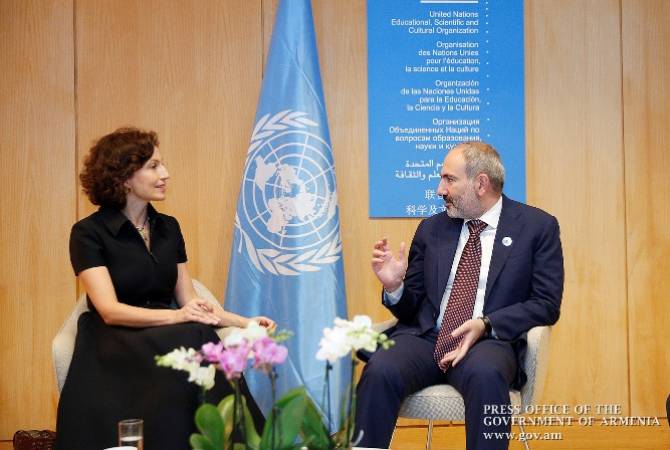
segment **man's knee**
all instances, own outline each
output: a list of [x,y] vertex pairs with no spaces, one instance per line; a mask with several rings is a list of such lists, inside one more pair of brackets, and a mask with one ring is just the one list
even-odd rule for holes
[[383,385],[387,387],[401,387],[403,382],[402,377],[402,373],[398,363],[384,358],[378,358],[372,357],[365,367],[362,376],[368,380],[365,380],[371,383]]
[[402,368],[399,363],[388,358],[374,358],[375,354],[365,365],[361,379],[361,382],[366,384],[387,390],[391,389],[397,393],[402,393],[405,382],[403,378]]
[[509,390],[509,382],[506,380],[505,375],[500,369],[494,366],[482,364],[480,365],[471,365],[464,370],[463,378],[465,381],[465,386],[470,389],[478,390],[495,388],[505,390]]

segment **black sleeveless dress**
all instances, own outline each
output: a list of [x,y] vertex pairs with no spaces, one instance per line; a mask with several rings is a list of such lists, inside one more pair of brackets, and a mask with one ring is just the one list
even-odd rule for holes
[[[154,358],[181,346],[199,349],[205,343],[219,340],[213,328],[205,324],[192,323],[142,328],[135,328],[106,325],[89,300],[90,311],[80,316],[72,361],[62,390],[58,407],[56,450],[100,450],[117,445],[117,422],[122,419],[139,418],[144,419],[144,450],[184,450],[190,448],[188,441],[190,434],[197,431],[194,424],[194,414],[203,399],[201,388],[187,381],[188,373],[156,366]],[[139,233],[118,209],[105,207],[74,225],[70,236],[70,255],[75,274],[92,267],[104,266],[108,268],[119,301],[136,306],[151,308],[176,308],[174,290],[177,278],[177,264],[186,261],[185,245],[178,222],[173,217],[160,214],[149,204],[149,223],[151,235],[151,250],[147,249]],[[215,404],[233,391],[223,374],[217,373],[215,387],[205,394],[205,401]],[[242,379],[243,392],[258,428],[262,430],[264,419]]]

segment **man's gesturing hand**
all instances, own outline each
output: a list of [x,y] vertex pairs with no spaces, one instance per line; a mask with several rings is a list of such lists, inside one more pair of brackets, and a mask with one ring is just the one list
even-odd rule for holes
[[391,292],[397,289],[401,285],[406,272],[408,264],[405,254],[405,242],[401,242],[397,256],[395,256],[389,248],[387,238],[385,237],[375,243],[373,250],[371,263],[373,271],[377,277],[382,283],[387,292]]

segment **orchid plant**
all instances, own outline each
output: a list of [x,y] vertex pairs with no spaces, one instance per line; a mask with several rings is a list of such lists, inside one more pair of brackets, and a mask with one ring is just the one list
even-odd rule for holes
[[[195,418],[196,424],[201,433],[191,434],[190,441],[192,449],[214,450],[242,448],[259,449],[281,448],[274,444],[280,423],[277,426],[276,408],[261,436],[256,430],[249,410],[240,392],[240,377],[251,361],[252,367],[269,375],[273,388],[273,397],[276,376],[275,365],[284,363],[289,351],[281,343],[289,337],[290,333],[286,331],[269,335],[266,329],[252,321],[246,328],[234,328],[222,342],[204,344],[200,350],[179,348],[167,354],[156,357],[157,365],[189,372],[188,381],[196,384],[206,391],[214,387],[216,370],[223,372],[233,388],[233,394],[226,397],[216,406],[205,403],[198,408]],[[242,442],[234,443],[235,433]]]
[[[356,354],[360,349],[369,352],[375,352],[379,346],[385,350],[395,343],[384,334],[374,330],[370,317],[363,315],[357,315],[350,321],[338,318],[335,319],[333,328],[324,328],[322,338],[319,344],[319,349],[316,355],[317,359],[327,361],[326,368],[326,380],[329,380],[329,372],[332,368],[332,363],[350,354],[351,372],[351,378],[347,400],[343,405],[343,409],[340,413],[340,430],[331,437],[331,448],[341,448],[346,449],[360,441],[362,435],[354,437],[354,421],[356,406],[356,395],[354,379],[357,362]],[[331,422],[330,406],[328,406],[327,418],[329,426]],[[329,387],[328,381],[325,388]],[[329,399],[328,393],[325,397]]]
[[[233,387],[234,393],[222,399],[217,406],[205,403],[198,408],[195,415],[195,421],[200,433],[191,434],[190,443],[193,450],[235,450],[239,449],[262,450],[278,450],[302,448],[323,449],[344,449],[352,447],[353,421],[355,410],[354,371],[356,363],[355,354],[358,350],[375,351],[379,345],[385,349],[394,344],[386,336],[373,330],[370,318],[366,316],[357,316],[351,321],[335,319],[334,328],[325,328],[316,357],[326,362],[326,380],[335,361],[350,354],[352,369],[352,378],[347,400],[340,414],[340,430],[331,436],[329,432],[331,420],[329,407],[327,414],[328,427],[323,423],[322,416],[303,386],[287,392],[279,400],[275,399],[276,374],[275,366],[283,363],[287,359],[288,349],[282,344],[292,333],[285,331],[269,335],[266,329],[253,322],[245,329],[235,329],[221,342],[204,344],[200,350],[181,348],[155,358],[158,365],[188,372],[188,381],[196,384],[206,391],[214,387],[216,370],[221,371]],[[270,379],[274,406],[261,434],[255,428],[250,412],[240,392],[239,382],[243,372],[249,365],[267,374]],[[324,388],[329,393],[329,381]]]

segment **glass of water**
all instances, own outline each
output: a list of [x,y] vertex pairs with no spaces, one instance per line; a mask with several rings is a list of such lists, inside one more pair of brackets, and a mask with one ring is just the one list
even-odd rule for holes
[[126,419],[120,421],[118,424],[118,430],[119,446],[126,446],[135,447],[139,450],[143,450],[143,419]]

